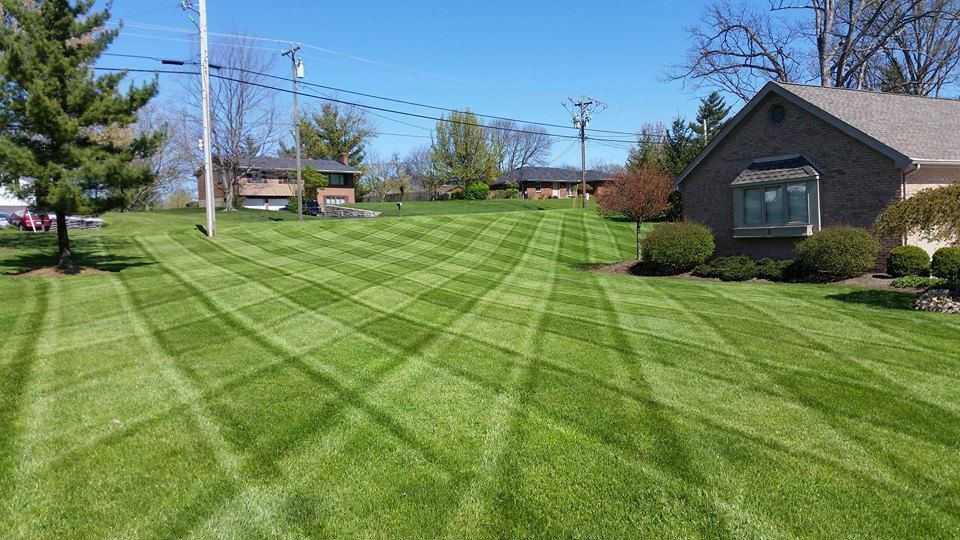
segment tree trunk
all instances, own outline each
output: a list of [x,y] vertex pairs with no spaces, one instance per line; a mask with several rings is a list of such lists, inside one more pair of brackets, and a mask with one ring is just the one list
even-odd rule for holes
[[58,244],[58,251],[59,255],[58,262],[58,270],[63,273],[73,273],[77,270],[73,265],[70,247],[65,213],[61,210],[56,210],[56,217]]
[[641,222],[639,219],[636,223],[636,248],[637,258],[638,263],[641,259],[641,238],[640,234],[641,228]]

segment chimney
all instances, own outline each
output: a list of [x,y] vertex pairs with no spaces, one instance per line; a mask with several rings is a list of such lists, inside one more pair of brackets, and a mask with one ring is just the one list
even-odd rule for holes
[[345,165],[349,165],[349,153],[345,151],[340,154],[338,161],[343,164]]

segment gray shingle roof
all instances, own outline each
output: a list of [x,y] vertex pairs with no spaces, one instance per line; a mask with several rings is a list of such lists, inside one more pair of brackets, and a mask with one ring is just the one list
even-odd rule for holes
[[780,87],[914,161],[945,161],[960,160],[960,100],[946,99],[804,85],[777,83]]
[[[277,157],[262,156],[258,157],[239,158],[239,166],[246,168],[272,170],[296,170],[296,159],[292,157]],[[359,173],[362,172],[351,166],[345,165],[337,161],[323,159],[319,160],[313,159],[301,159],[302,168],[312,168],[321,172],[346,173]]]
[[[508,182],[533,181],[571,183],[581,182],[581,170],[563,168],[545,167],[525,166],[503,173],[494,184],[503,184]],[[595,170],[586,170],[586,182],[606,181],[613,178],[610,174]]]
[[805,179],[819,177],[819,173],[813,165],[801,154],[772,159],[761,159],[755,160],[735,178],[731,185],[739,185],[797,179]]

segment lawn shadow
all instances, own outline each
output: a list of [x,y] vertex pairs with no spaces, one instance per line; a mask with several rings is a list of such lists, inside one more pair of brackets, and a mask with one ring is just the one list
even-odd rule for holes
[[203,235],[206,236],[208,235],[207,231],[203,225],[199,224],[195,224],[195,228]]
[[843,302],[867,305],[894,309],[911,310],[912,312],[916,295],[912,293],[883,290],[856,290],[848,292],[840,293],[827,296],[826,298]]
[[[26,235],[0,239],[0,247],[5,248],[0,265],[2,275],[13,276],[28,274],[39,275],[49,275],[56,274],[54,269],[58,263],[58,253],[55,235]],[[138,256],[123,255],[129,252],[130,242],[125,239],[99,237],[95,240],[87,238],[78,238],[71,241],[72,256],[73,264],[87,273],[109,272],[114,273],[132,268],[154,264],[154,262]]]

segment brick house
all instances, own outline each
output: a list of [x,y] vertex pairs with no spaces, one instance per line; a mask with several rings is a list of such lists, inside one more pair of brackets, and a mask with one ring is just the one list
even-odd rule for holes
[[[753,257],[793,258],[797,242],[826,226],[844,225],[870,228],[880,212],[890,204],[925,189],[960,181],[960,101],[855,90],[770,82],[766,84],[678,176],[674,185],[682,193],[684,218],[707,225],[714,233],[718,256],[746,254]],[[884,253],[898,244],[920,245],[930,252],[939,247],[912,237],[882,239]]]
[[[251,157],[240,159],[238,165],[242,172],[234,190],[235,197],[243,197],[242,207],[254,209],[278,210],[286,206],[289,198],[296,196],[296,159],[287,157]],[[361,171],[347,164],[347,157],[342,155],[340,160],[325,160],[301,159],[301,169],[313,168],[327,176],[330,186],[318,193],[318,202],[335,205],[355,203],[355,187]],[[201,206],[205,204],[204,174],[202,166],[197,172],[198,197]],[[217,166],[215,161],[214,181],[217,196],[216,201],[221,203],[224,193],[217,176],[224,174],[224,169]]]
[[[580,170],[563,168],[524,166],[503,173],[494,183],[492,187],[497,188],[502,188],[509,184],[517,184],[522,198],[531,199],[541,199],[574,197],[579,191],[579,186],[582,179]],[[612,179],[609,174],[594,170],[587,170],[587,194],[594,193],[597,188]]]

